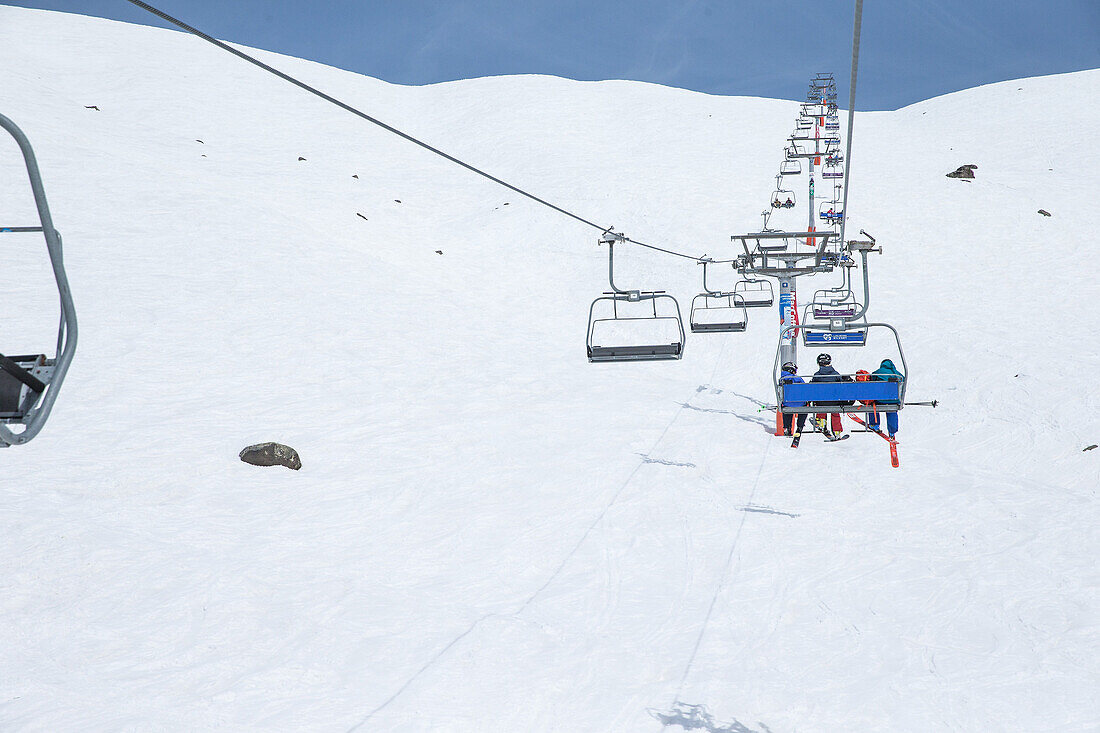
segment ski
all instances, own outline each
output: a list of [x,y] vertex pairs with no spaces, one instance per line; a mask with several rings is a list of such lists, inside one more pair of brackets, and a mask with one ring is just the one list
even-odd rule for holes
[[847,438],[850,437],[846,434],[838,436],[829,428],[824,420],[820,421],[814,418],[813,422],[816,428],[816,431],[821,433],[823,435],[827,442],[838,442]]
[[891,464],[893,468],[898,468],[900,464],[897,451],[897,443],[896,439],[889,436],[877,429],[871,428],[862,418],[850,413],[846,413],[849,418],[862,425],[870,431],[878,435],[888,442],[890,446]]

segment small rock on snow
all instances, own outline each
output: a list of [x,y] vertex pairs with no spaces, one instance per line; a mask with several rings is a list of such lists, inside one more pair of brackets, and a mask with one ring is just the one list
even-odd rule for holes
[[294,470],[299,470],[302,466],[298,453],[292,448],[282,444],[271,442],[267,442],[249,446],[243,449],[239,455],[241,461],[258,466],[270,466],[281,465]]
[[960,165],[954,172],[952,172],[945,175],[950,178],[971,179],[975,178],[973,171],[979,166],[972,164]]

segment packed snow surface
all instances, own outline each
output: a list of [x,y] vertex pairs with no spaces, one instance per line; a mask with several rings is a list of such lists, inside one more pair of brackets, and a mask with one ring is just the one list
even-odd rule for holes
[[[1082,449],[1100,441],[1100,290],[1091,198],[1100,168],[1093,130],[1100,110],[1100,70],[994,84],[855,119],[849,233],[872,232],[885,251],[871,256],[870,318],[892,323],[902,333],[912,399],[941,402],[901,413],[901,469],[890,468],[886,442],[865,433],[834,445],[806,435],[797,451],[771,433],[777,310],[753,309],[746,334],[689,336],[682,362],[589,365],[583,346],[589,303],[606,288],[606,254],[594,231],[457,167],[185,34],[56,13],[0,7],[1,106],[33,141],[66,255],[81,331],[77,355],[47,428],[32,443],[0,452],[0,726],[3,730],[672,731],[1093,731],[1100,728],[1100,611],[1098,583],[1100,452]],[[262,51],[260,57],[403,130],[575,212],[650,243],[713,257],[735,256],[729,235],[758,229],[797,102],[710,96],[635,82],[585,83],[539,76],[489,78],[409,88]],[[58,310],[44,246],[38,235],[3,234],[2,352],[52,350]],[[619,285],[667,289],[685,306],[702,284],[694,262],[626,246],[616,249]],[[36,223],[16,145],[0,139],[0,226]],[[242,464],[239,449],[268,439],[297,448],[301,472]],[[885,350],[833,350],[840,370],[875,369]],[[973,183],[944,177],[965,162],[979,165]],[[799,282],[801,301],[837,276]]]

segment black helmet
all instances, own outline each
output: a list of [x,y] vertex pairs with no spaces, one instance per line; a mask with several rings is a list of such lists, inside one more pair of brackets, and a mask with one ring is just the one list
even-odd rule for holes
[[827,353],[818,354],[817,361],[818,366],[827,366],[831,365],[831,356]]
[[782,365],[782,370],[792,373],[796,373],[797,369],[796,365],[792,362],[787,362]]

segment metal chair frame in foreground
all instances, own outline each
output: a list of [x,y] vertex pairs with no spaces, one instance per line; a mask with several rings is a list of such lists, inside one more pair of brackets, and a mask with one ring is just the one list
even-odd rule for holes
[[[0,226],[0,233],[43,232],[60,298],[60,319],[54,357],[48,357],[44,354],[12,356],[0,355],[0,447],[26,443],[35,437],[44,427],[75,352],[77,337],[76,313],[64,268],[61,237],[53,225],[36,160],[29,140],[16,124],[5,116],[0,114],[0,126],[13,136],[23,155],[39,218],[39,226]],[[24,429],[15,433],[8,425],[22,425]]]
[[[606,291],[594,300],[590,306],[586,345],[588,362],[608,362],[678,360],[682,357],[686,337],[679,305],[675,298],[663,291],[622,290],[615,285],[613,277],[613,246],[616,241],[624,241],[625,235],[609,232],[603,235],[599,241],[609,245],[609,280],[612,290]],[[680,341],[659,344],[604,346],[595,344],[593,339],[596,323],[658,321],[676,321]],[[650,302],[653,316],[619,316],[620,304]],[[657,315],[657,305],[658,301],[670,301],[676,315]],[[611,303],[611,317],[596,318],[596,306],[601,303]]]

